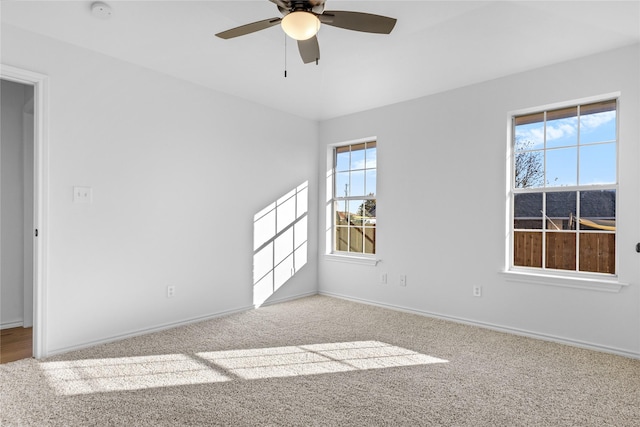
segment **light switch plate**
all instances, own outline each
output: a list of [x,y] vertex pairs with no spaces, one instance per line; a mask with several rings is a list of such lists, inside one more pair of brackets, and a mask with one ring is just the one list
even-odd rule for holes
[[73,186],[73,203],[92,203],[92,187],[77,186]]

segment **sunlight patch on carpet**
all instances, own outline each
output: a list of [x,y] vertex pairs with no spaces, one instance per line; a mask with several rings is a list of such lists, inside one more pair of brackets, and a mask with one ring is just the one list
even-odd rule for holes
[[406,349],[376,341],[361,341],[359,342],[333,343],[256,349],[221,351],[200,353],[196,354],[210,362],[225,369],[229,374],[245,379],[256,379],[344,372],[350,371],[443,363],[447,361]]
[[152,388],[215,383],[236,380],[245,380],[312,375],[445,363],[449,361],[377,341],[350,342],[204,352],[193,354],[177,354],[46,362],[40,365],[57,394],[69,395],[136,390]]
[[40,365],[54,388],[59,394],[72,395],[103,392],[135,390],[159,387],[213,383],[231,380],[231,379],[208,366],[186,355],[180,354],[96,359],[54,362],[45,362]]

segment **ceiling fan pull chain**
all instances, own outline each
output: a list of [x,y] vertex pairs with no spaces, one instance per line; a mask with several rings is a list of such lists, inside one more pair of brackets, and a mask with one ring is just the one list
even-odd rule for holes
[[284,78],[288,77],[287,76],[287,37],[285,33],[284,38]]

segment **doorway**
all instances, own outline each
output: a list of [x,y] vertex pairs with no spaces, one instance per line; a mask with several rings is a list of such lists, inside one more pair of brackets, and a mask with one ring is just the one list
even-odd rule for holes
[[1,258],[0,271],[0,327],[2,331],[0,338],[0,359],[2,363],[32,356],[32,336],[33,314],[33,200],[34,166],[33,147],[34,127],[33,104],[34,86],[2,79],[0,83],[1,112],[0,179],[0,254]]
[[9,66],[0,65],[0,90],[2,122],[0,156],[0,287],[1,296],[0,325],[1,331],[0,354],[2,362],[27,357],[46,357],[45,338],[45,294],[46,240],[45,236],[47,181],[46,110],[47,77],[39,74]]

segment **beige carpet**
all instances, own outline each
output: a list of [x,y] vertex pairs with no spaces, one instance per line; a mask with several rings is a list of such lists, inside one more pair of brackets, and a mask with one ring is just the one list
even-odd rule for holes
[[410,426],[638,426],[640,418],[640,361],[418,316],[321,296],[315,296],[221,318],[36,361],[32,359],[0,365],[0,426],[15,426]]

